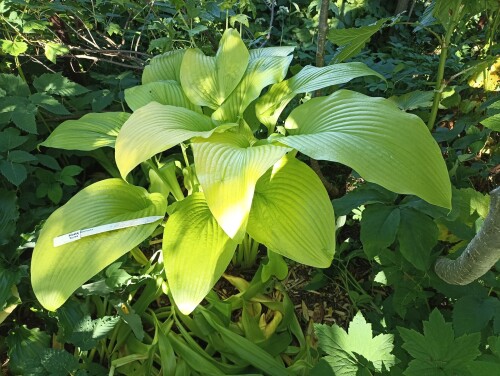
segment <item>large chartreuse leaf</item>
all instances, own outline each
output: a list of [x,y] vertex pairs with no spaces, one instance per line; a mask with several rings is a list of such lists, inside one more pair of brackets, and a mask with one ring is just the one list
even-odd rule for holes
[[256,182],[262,175],[290,149],[286,147],[273,145],[251,146],[245,137],[235,133],[226,132],[222,134],[217,133],[206,139],[194,139],[192,145],[197,176],[211,211],[219,224],[227,234],[238,242],[243,238],[253,197]]
[[279,57],[275,56],[268,57],[260,57],[249,62],[247,70],[242,80],[236,88],[222,105],[212,114],[212,118],[217,121],[236,122],[242,117],[243,113],[250,103],[260,96],[261,90],[269,85],[282,81],[285,78],[292,56]]
[[125,99],[129,107],[134,111],[143,106],[153,101],[165,105],[170,105],[187,108],[193,111],[201,113],[201,108],[191,103],[184,93],[178,81],[168,80],[166,81],[158,81],[133,87],[125,90]]
[[163,245],[163,254],[167,278],[173,298],[182,313],[187,315],[192,312],[195,308],[209,292],[225,270],[233,256],[237,243],[230,239],[218,224],[211,212],[202,193],[196,193],[175,204],[174,210],[171,214],[165,227]]
[[346,90],[340,90],[327,97],[315,98],[294,110],[286,120],[285,126],[291,136],[280,138],[280,142],[290,146],[315,159],[339,162],[349,166],[359,173],[363,178],[398,193],[417,195],[429,203],[447,208],[451,208],[451,187],[446,167],[438,146],[419,117],[402,112],[392,102],[385,99],[368,97],[362,94]]
[[213,133],[215,127],[210,118],[206,116],[184,108],[160,104],[153,101],[134,112],[123,126],[116,140],[116,162],[121,174],[124,179],[132,169],[156,154],[166,150],[194,136],[207,137]]
[[319,68],[311,66],[306,66],[297,74],[289,79],[273,85],[269,91],[256,102],[256,114],[260,121],[269,128],[274,127],[281,113],[289,102],[298,94],[315,91],[330,86],[345,83],[355,78],[369,75],[373,75],[378,77],[384,79],[381,75],[369,68],[364,63],[354,62],[333,65]]
[[292,157],[286,156],[279,161],[259,179],[256,186],[248,223],[247,230],[250,236],[273,251],[303,264],[319,267],[328,267],[332,261],[335,248],[335,222],[333,208],[323,184],[313,170],[305,164]]
[[129,118],[130,114],[122,112],[108,112],[106,113],[92,113],[85,115],[77,120],[68,120],[60,124],[41,145],[48,147],[70,150],[78,150],[87,151],[94,150],[101,147],[114,147],[117,135],[125,122]]
[[76,289],[105,267],[146,239],[158,225],[158,220],[152,223],[105,232],[100,234],[83,237],[78,240],[54,247],[54,239],[65,234],[98,226],[147,217],[165,215],[166,199],[158,193],[149,194],[145,189],[128,184],[120,179],[108,179],[86,187],[50,216],[43,227],[33,253],[31,268],[31,277],[34,292],[42,305],[49,310],[54,310],[61,306]]
[[228,28],[224,33],[215,57],[205,56],[201,50],[197,49],[190,49],[186,51],[181,67],[180,74],[180,78],[183,89],[190,100],[197,105],[206,106],[215,109],[220,106],[236,87],[242,78],[246,70],[249,59],[249,53],[237,31]]
[[142,77],[142,83],[145,84],[157,81],[172,80],[180,82],[180,68],[184,56],[185,50],[177,50],[175,51],[171,51],[153,58],[148,66],[145,67]]

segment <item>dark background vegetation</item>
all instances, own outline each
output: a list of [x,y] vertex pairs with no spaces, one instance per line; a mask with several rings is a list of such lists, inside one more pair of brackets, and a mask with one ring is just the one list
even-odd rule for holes
[[[439,254],[456,256],[475,235],[488,211],[488,193],[499,184],[498,120],[484,121],[500,113],[498,27],[498,1],[477,1],[479,8],[462,15],[448,35],[445,23],[428,12],[434,1],[331,0],[328,4],[327,31],[368,26],[386,17],[386,24],[362,45],[359,52],[347,60],[363,62],[386,78],[386,83],[368,76],[350,82],[348,88],[371,96],[391,97],[404,110],[420,116],[439,144],[453,184],[453,209],[449,214],[416,198],[398,195],[364,181],[346,166],[323,162],[315,167],[328,185],[337,218],[337,252],[332,267],[322,270],[290,263],[288,277],[260,287],[286,314],[274,334],[262,341],[241,322],[250,316],[246,309],[262,310],[261,326],[270,326],[277,315],[275,306],[254,301],[244,309],[235,309],[223,330],[202,315],[175,320],[170,332],[162,332],[160,323],[170,318],[170,303],[155,282],[162,275],[161,267],[127,255],[94,278],[56,313],[45,311],[36,300],[30,286],[29,265],[34,243],[46,217],[84,186],[117,174],[110,151],[68,152],[38,146],[60,122],[78,118],[89,112],[127,111],[123,91],[138,84],[144,67],[153,56],[180,48],[197,47],[212,56],[226,26],[237,29],[249,48],[291,45],[296,47],[290,72],[295,73],[305,66],[334,62],[341,49],[334,35],[327,32],[323,51],[317,57],[321,1],[174,1],[109,0],[28,1],[0,0],[0,374],[77,375],[205,374],[193,364],[209,360],[200,355],[200,349],[217,361],[222,374],[262,374],[269,370],[261,369],[229,346],[220,348],[217,343],[255,343],[289,368],[290,374],[491,375],[500,368],[500,285],[496,268],[469,286],[453,286],[441,281],[431,268]],[[350,324],[373,338],[372,349],[388,356],[380,341],[390,335],[395,360],[389,371],[373,356],[355,347],[360,335],[349,331],[350,338],[340,343],[342,351],[317,340],[313,324],[336,325],[335,330],[346,329],[359,311],[371,325]],[[262,258],[246,269],[232,265],[204,306],[240,293],[243,280],[252,281]],[[437,81],[441,90],[435,121],[430,120]],[[140,247],[148,258],[158,250],[154,239]],[[397,209],[406,220],[392,224],[388,215]],[[327,364],[343,364],[348,373],[335,373]],[[425,260],[420,264],[406,255],[416,251]],[[321,341],[326,341],[323,327],[315,326]],[[230,342],[234,334],[248,342]],[[448,54],[440,66],[444,45]],[[165,359],[175,365],[165,370]]]

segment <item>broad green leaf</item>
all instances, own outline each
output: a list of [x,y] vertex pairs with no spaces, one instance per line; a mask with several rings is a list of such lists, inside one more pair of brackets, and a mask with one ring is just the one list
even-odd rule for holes
[[293,56],[279,57],[272,56],[270,57],[261,57],[250,61],[246,72],[241,81],[236,88],[222,105],[212,114],[212,118],[217,121],[236,122],[242,117],[243,113],[251,102],[258,98],[263,88],[281,81],[285,78],[288,68]]
[[91,103],[92,107],[92,111],[97,112],[101,112],[113,102],[115,98],[115,92],[108,89],[101,90],[97,90],[89,93],[88,98],[92,98]]
[[423,326],[423,335],[413,330],[399,327],[398,329],[404,341],[403,347],[413,358],[404,374],[409,376],[462,374],[462,370],[470,364],[476,357],[480,355],[479,347],[481,336],[480,332],[455,338],[451,323],[446,323],[440,312],[435,308],[430,315],[429,321],[424,321]]
[[40,144],[42,146],[70,150],[77,150],[88,151],[103,147],[114,147],[116,139],[120,129],[129,117],[129,113],[119,112],[107,112],[105,113],[89,113],[77,120],[68,120],[60,124],[49,136],[45,141]]
[[53,311],[62,305],[74,291],[90,278],[148,237],[158,225],[158,221],[147,224],[115,230],[81,238],[75,241],[55,247],[54,238],[75,231],[123,221],[152,216],[163,216],[166,209],[166,202],[164,197],[157,193],[149,194],[143,188],[130,185],[120,179],[108,179],[88,186],[77,194],[48,218],[43,227],[33,253],[31,268],[31,279],[34,292],[41,304],[47,309]]
[[227,29],[224,34],[220,42],[219,48],[215,57],[210,57],[206,56],[198,49],[190,49],[186,51],[181,67],[180,74],[180,78],[183,90],[191,101],[197,105],[206,106],[215,109],[221,105],[236,87],[242,78],[247,68],[249,60],[249,53],[238,33],[232,29]]
[[41,363],[44,368],[49,374],[54,375],[68,375],[76,374],[79,367],[79,360],[74,356],[65,350],[63,349],[49,348],[44,351],[41,359]]
[[195,136],[208,137],[214,132],[215,126],[210,118],[196,112],[183,108],[151,102],[134,112],[122,127],[116,140],[116,163],[124,179],[132,169],[153,156]]
[[36,93],[29,96],[29,100],[35,105],[41,107],[50,112],[54,114],[63,115],[69,115],[70,113],[61,103],[51,96],[47,94],[43,93]]
[[16,96],[7,96],[9,97],[0,98],[0,123],[9,124],[7,123],[12,122],[20,129],[33,134],[37,134],[37,127],[35,119],[35,115],[37,114],[37,108],[28,98]]
[[41,364],[41,358],[45,350],[49,349],[51,336],[38,328],[28,329],[25,324],[17,327],[9,332],[6,342],[8,349],[7,354],[9,358],[9,371],[17,375],[28,374],[44,374],[46,373]]
[[411,110],[419,108],[427,108],[431,107],[434,95],[434,91],[420,91],[418,90],[398,96],[393,96],[387,99],[392,101],[401,109],[405,111]]
[[1,73],[0,76],[0,88],[6,91],[6,96],[15,96],[26,97],[30,95],[30,90],[28,86],[20,76],[16,76],[12,74],[5,74]]
[[490,361],[486,361],[478,360],[470,362],[467,368],[469,375],[476,376],[489,376],[497,374],[500,367],[500,360],[497,358]]
[[280,142],[296,149],[314,159],[335,161],[350,166],[366,180],[373,182],[397,193],[414,194],[434,205],[451,208],[451,186],[446,167],[439,148],[421,119],[414,115],[405,113],[397,108],[393,103],[385,99],[368,97],[362,94],[346,90],[340,90],[327,97],[315,98],[295,109],[286,120],[285,126],[291,135],[280,139]]
[[332,61],[334,63],[340,63],[358,54],[369,40],[373,34],[379,31],[390,18],[383,18],[376,22],[375,24],[358,28],[342,29],[331,29],[328,33],[328,39],[339,47],[336,52]]
[[170,51],[164,54],[155,57],[151,60],[150,64],[145,67],[142,77],[142,83],[145,84],[152,82],[168,80],[172,80],[180,82],[180,68],[184,56],[185,50],[177,50],[175,51]]
[[391,204],[397,199],[397,194],[387,190],[373,183],[365,183],[340,198],[332,200],[333,207],[337,216],[343,216],[348,214],[353,210],[365,204],[380,203],[386,203]]
[[248,222],[247,230],[250,236],[273,251],[303,264],[319,267],[329,267],[333,258],[335,247],[335,222],[333,208],[323,184],[311,168],[294,158],[286,156],[279,161],[259,179],[255,188],[255,192]]
[[18,186],[27,179],[27,171],[24,165],[17,163],[9,161],[4,160],[0,160],[0,172],[8,181],[14,185]]
[[500,114],[496,114],[492,116],[485,119],[481,121],[481,124],[488,128],[494,130],[492,131],[500,132]]
[[17,163],[23,163],[37,161],[37,158],[33,155],[25,151],[21,150],[13,150],[9,152],[7,156],[7,160]]
[[45,73],[38,77],[33,80],[33,86],[41,93],[46,93],[50,95],[71,96],[75,96],[83,94],[88,92],[89,90],[82,86],[76,83],[71,81],[67,78],[58,73],[50,74],[52,73]]
[[56,64],[56,57],[59,56],[69,53],[69,50],[65,45],[57,43],[52,42],[48,42],[45,46],[44,51],[46,58],[53,63]]
[[0,39],[1,46],[0,47],[2,51],[6,54],[16,57],[23,53],[27,51],[28,47],[27,43],[20,41],[13,41],[2,39]]
[[326,360],[334,371],[335,375],[352,376],[360,375],[364,371],[369,371],[358,360],[356,354],[360,355],[372,363],[376,371],[380,372],[384,369],[388,370],[395,364],[396,358],[391,353],[394,347],[392,334],[380,334],[374,337],[372,331],[371,324],[367,323],[362,314],[358,312],[349,325],[348,332],[335,324],[331,326],[320,324],[315,324],[314,328],[319,340],[319,347],[328,354],[324,359]]
[[481,332],[488,324],[492,319],[496,320],[500,320],[500,301],[495,297],[483,297],[470,295],[466,295],[455,302],[453,308],[453,325],[456,335],[460,335],[470,333]]
[[125,100],[130,108],[134,111],[143,106],[153,101],[165,105],[169,105],[183,107],[193,111],[201,113],[201,108],[191,103],[184,93],[180,84],[176,81],[169,80],[171,81],[157,81],[133,87],[125,90]]
[[57,311],[58,324],[59,330],[58,337],[60,341],[72,344],[84,351],[90,350],[98,345],[98,341],[106,337],[120,320],[120,316],[104,316],[92,321],[89,314],[85,312],[83,306],[76,301],[70,300]]
[[383,76],[369,68],[364,63],[355,62],[349,63],[337,64],[319,68],[311,66],[306,66],[296,75],[289,79],[273,85],[268,92],[257,101],[256,106],[256,112],[257,116],[262,123],[268,127],[274,127],[281,113],[289,102],[298,94],[315,91],[330,86],[345,83],[355,78],[364,76],[373,75],[383,79]]
[[222,134],[215,134],[206,140],[202,139],[193,140],[192,145],[197,176],[211,211],[219,224],[227,234],[238,242],[242,239],[245,232],[257,180],[290,149],[286,147],[271,145],[251,146],[246,138],[238,134],[226,132]]
[[163,244],[163,255],[168,283],[174,300],[180,311],[186,315],[190,314],[209,292],[226,269],[233,256],[236,247],[236,243],[230,239],[218,224],[211,212],[202,193],[196,193],[177,203],[165,226]]
[[21,136],[20,131],[14,128],[6,128],[0,132],[0,152],[3,152],[14,149],[26,142],[29,138],[26,136]]
[[394,243],[399,226],[400,220],[400,211],[398,207],[388,206],[380,204],[375,204],[371,205],[368,205],[362,214],[360,239],[363,245],[363,249],[368,257],[373,258],[377,255],[377,252],[388,247]]
[[400,211],[400,226],[397,235],[400,247],[400,251],[404,258],[414,265],[418,270],[427,271],[430,267],[432,248],[437,244],[438,238],[438,228],[434,221],[428,216],[418,211],[409,208],[405,208]]

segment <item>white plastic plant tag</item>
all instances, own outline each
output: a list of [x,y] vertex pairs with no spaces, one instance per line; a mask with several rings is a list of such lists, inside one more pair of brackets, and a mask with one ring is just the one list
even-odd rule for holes
[[79,240],[84,237],[90,236],[98,234],[115,230],[122,229],[135,226],[147,224],[157,221],[164,218],[163,216],[149,216],[151,217],[146,217],[108,224],[80,230],[77,230],[70,233],[58,236],[53,239],[53,243],[54,247],[55,247]]

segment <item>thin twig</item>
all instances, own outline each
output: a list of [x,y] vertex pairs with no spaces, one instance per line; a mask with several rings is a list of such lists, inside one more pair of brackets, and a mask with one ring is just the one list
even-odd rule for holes
[[[324,67],[324,57],[326,40],[326,36],[328,29],[328,22],[329,0],[322,0],[321,5],[319,17],[318,34],[317,44],[316,61],[316,67]],[[322,172],[318,161],[312,158],[311,157],[310,162],[311,168],[314,170],[322,182],[330,196],[335,197],[339,195],[339,190],[330,182],[325,177]],[[320,96],[322,91],[317,90],[314,94],[314,96]]]
[[127,54],[144,56],[144,57],[149,59],[153,56],[151,55],[143,52],[130,50],[112,49],[98,50],[83,48],[75,46],[68,46],[71,50],[75,50],[85,52],[103,54],[113,53],[117,53],[117,55]]
[[58,73],[46,65],[41,61],[32,55],[27,55],[30,59],[36,63],[37,63],[41,65],[47,70],[53,73]]
[[91,45],[97,49],[100,49],[98,45],[94,42],[93,42],[82,35],[80,35],[81,33],[70,25],[69,23],[66,23],[66,26],[72,30],[76,35],[77,37]]
[[266,2],[266,4],[270,10],[271,11],[269,28],[265,41],[261,44],[260,48],[264,47],[270,39],[273,26],[274,18],[274,10],[276,5],[276,1],[275,0],[271,0],[268,5]]
[[98,62],[103,62],[123,67],[128,68],[139,70],[145,69],[141,66],[136,66],[128,64],[113,61],[113,60],[104,59],[93,56],[83,55],[73,55],[74,57],[84,59],[91,60],[97,63]]

